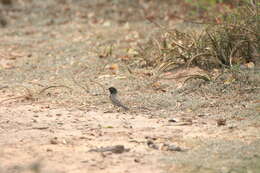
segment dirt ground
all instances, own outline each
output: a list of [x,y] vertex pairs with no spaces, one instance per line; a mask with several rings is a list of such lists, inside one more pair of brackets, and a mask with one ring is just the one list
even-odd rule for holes
[[[158,4],[154,1],[71,1],[61,0],[53,1],[19,0],[11,5],[0,5],[1,15],[6,24],[0,28],[0,167],[0,173],[77,173],[88,172],[97,173],[104,172],[108,173],[165,172],[188,173],[256,173],[260,172],[260,75],[259,67],[243,70],[238,74],[241,81],[233,80],[232,74],[226,72],[219,81],[207,83],[196,80],[185,83],[178,76],[192,74],[203,71],[195,67],[177,70],[163,74],[167,79],[162,77],[156,84],[151,76],[152,69],[143,67],[141,61],[133,59],[137,45],[146,41],[161,30],[143,18],[144,13],[174,27],[185,27],[185,25],[177,25],[178,21],[162,18],[165,10],[185,10],[180,7],[167,5],[167,1]],[[121,110],[112,106],[107,89],[112,85],[118,89],[122,102],[129,107],[130,111]]]

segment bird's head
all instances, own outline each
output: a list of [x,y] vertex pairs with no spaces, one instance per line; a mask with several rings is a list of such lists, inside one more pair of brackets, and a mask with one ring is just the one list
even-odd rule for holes
[[108,89],[111,95],[112,94],[117,94],[117,89],[113,87],[112,87],[108,88]]

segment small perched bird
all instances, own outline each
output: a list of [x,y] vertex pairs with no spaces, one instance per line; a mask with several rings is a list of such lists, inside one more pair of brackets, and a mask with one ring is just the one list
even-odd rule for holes
[[113,105],[120,107],[121,107],[125,110],[129,110],[129,108],[123,105],[117,98],[117,93],[118,93],[116,88],[112,87],[111,87],[108,89],[110,93],[110,99]]

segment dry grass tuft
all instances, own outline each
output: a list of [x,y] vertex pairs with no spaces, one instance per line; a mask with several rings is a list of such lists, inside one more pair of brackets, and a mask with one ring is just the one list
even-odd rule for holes
[[260,34],[259,14],[257,5],[253,5],[251,4],[237,9],[228,16],[223,16],[219,22],[219,23],[210,24],[205,30],[200,33],[186,33],[175,30],[169,30],[164,28],[157,24],[155,24],[161,28],[163,34],[158,38],[153,38],[145,44],[139,47],[138,52],[139,52],[138,57],[145,61],[144,65],[154,68],[157,73],[165,72],[181,66],[188,66],[195,65],[208,70],[213,68],[226,67],[231,67],[237,65],[241,65],[250,62],[255,63],[260,60],[260,39],[259,32]]

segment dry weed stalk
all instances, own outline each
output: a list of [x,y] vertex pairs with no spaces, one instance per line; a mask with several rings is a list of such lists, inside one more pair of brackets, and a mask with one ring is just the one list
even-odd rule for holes
[[0,104],[1,104],[7,101],[18,99],[24,99],[28,101],[30,100],[31,101],[35,101],[39,98],[36,97],[40,95],[43,93],[47,90],[52,88],[56,88],[61,87],[69,89],[71,93],[72,89],[71,88],[64,85],[54,86],[49,86],[44,88],[38,92],[34,92],[28,88],[22,85],[21,86],[21,87],[25,88],[26,92],[24,95],[19,96],[6,99],[5,99],[1,101],[0,100]]
[[38,95],[40,95],[46,91],[47,90],[53,88],[60,88],[60,87],[69,89],[71,93],[72,90],[73,89],[64,85],[59,85],[57,86],[50,86],[46,87],[39,92]]
[[28,100],[35,101],[36,99],[34,96],[33,92],[28,88],[24,86],[20,86],[24,88],[25,88],[26,92],[24,95],[10,98],[2,100],[1,102],[0,100],[0,104],[1,104],[7,101],[17,99],[22,99],[22,98],[26,100]]

